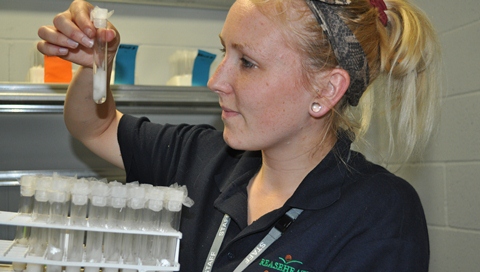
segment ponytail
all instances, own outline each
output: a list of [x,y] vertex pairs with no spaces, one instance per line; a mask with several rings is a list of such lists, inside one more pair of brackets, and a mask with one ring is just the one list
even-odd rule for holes
[[371,5],[369,0],[358,0],[345,7],[342,17],[358,39],[364,50],[369,64],[371,83],[362,97],[358,108],[346,107],[344,111],[337,111],[339,126],[353,131],[359,141],[367,131],[374,115],[374,119],[387,128],[387,133],[378,136],[386,137],[389,157],[384,159],[389,160],[394,158],[402,162],[421,154],[425,148],[435,128],[435,121],[439,114],[439,104],[441,96],[441,77],[440,73],[441,61],[440,49],[435,32],[426,15],[419,9],[405,0],[385,0],[387,8],[385,12],[388,18],[388,22],[386,26],[380,21],[377,9]]
[[388,130],[389,154],[394,154],[405,160],[412,155],[419,155],[426,146],[434,129],[435,120],[438,116],[440,96],[440,50],[434,29],[424,13],[404,0],[386,0],[388,23],[386,27],[377,23],[378,28],[381,32],[380,39],[380,68],[377,79],[371,86],[376,105],[383,105],[376,112],[383,112]]

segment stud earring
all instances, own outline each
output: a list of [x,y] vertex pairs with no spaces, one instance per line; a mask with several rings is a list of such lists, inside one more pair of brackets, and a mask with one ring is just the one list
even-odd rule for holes
[[313,104],[312,102],[311,110],[315,113],[321,112],[320,111],[322,108],[323,107],[319,104],[315,102]]

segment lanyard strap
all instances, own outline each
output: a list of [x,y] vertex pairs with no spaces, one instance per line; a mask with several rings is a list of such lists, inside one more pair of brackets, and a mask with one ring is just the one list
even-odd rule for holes
[[[237,267],[233,272],[240,272],[247,268],[252,262],[256,259],[272,244],[281,236],[303,211],[302,209],[292,208],[278,220],[274,227],[270,231],[250,253],[244,259]],[[204,266],[203,272],[211,272],[212,270],[213,264],[220,248],[223,242],[226,231],[230,223],[230,216],[225,214],[222,221],[217,233]]]
[[225,214],[223,218],[209,253],[206,260],[204,267],[203,272],[208,272],[212,271],[213,264],[217,256],[219,250],[223,242],[226,231],[229,225],[231,220],[229,215]]

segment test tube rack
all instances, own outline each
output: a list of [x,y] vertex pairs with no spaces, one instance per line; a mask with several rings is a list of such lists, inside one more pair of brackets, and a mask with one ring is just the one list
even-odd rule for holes
[[0,240],[0,262],[23,263],[30,264],[55,265],[73,267],[89,267],[112,268],[137,270],[138,272],[157,271],[179,271],[180,267],[178,260],[180,239],[182,238],[181,232],[174,230],[162,232],[158,231],[129,230],[119,229],[112,229],[84,226],[75,226],[45,223],[32,221],[31,216],[13,212],[0,211],[0,225],[20,226],[41,228],[54,229],[77,230],[93,231],[119,233],[162,236],[170,238],[176,241],[170,249],[175,257],[173,263],[166,265],[158,264],[154,266],[142,265],[140,261],[139,264],[135,265],[119,263],[108,263],[103,261],[99,263],[87,262],[78,262],[56,261],[48,260],[44,257],[36,257],[27,255],[28,248],[24,245],[19,245],[14,241],[4,240]]

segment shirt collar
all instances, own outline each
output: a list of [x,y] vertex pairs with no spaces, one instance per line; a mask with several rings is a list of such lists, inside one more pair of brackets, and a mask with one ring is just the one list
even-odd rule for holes
[[[301,183],[291,198],[286,202],[286,206],[309,210],[321,209],[329,206],[338,200],[341,195],[341,189],[348,170],[348,162],[350,154],[350,149],[351,141],[346,133],[341,133],[336,143],[332,149],[327,155],[305,178]],[[234,219],[246,222],[246,208],[247,202],[246,187],[249,181],[258,170],[261,165],[261,152],[243,152],[236,165],[229,171],[222,172],[214,178],[219,188],[221,193],[214,203],[215,207],[221,211],[228,214]]]
[[289,206],[306,210],[312,210],[321,209],[330,206],[341,197],[341,189],[348,171],[348,165],[350,154],[350,150],[351,140],[344,134],[342,134],[332,149],[327,155],[305,178],[299,186],[292,197],[285,204]]
[[226,170],[223,172],[215,176],[215,180],[221,193],[214,203],[214,206],[223,213],[227,214],[240,225],[246,224],[247,220],[247,196],[246,187],[249,181],[255,174],[261,166],[261,152],[243,152],[243,153],[236,164],[233,169]]

